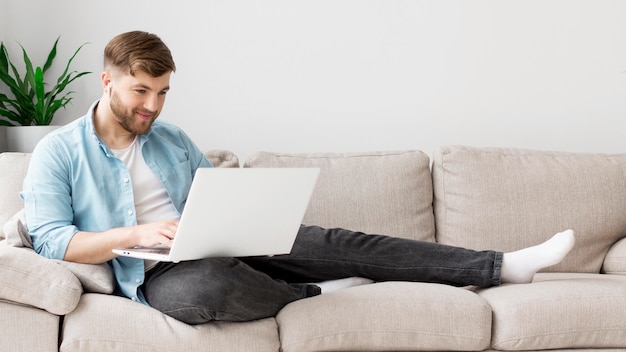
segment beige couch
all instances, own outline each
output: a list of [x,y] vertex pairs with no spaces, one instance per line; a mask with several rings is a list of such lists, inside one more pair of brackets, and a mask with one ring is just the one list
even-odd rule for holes
[[[460,288],[428,283],[384,282],[346,289],[288,304],[276,317],[245,323],[213,323],[189,326],[142,305],[109,294],[112,288],[110,273],[105,266],[76,265],[45,259],[33,253],[19,227],[21,200],[17,197],[29,158],[28,154],[0,153],[0,224],[6,223],[0,236],[8,238],[0,244],[0,345],[3,351],[280,351],[357,351],[550,350],[626,351],[626,155],[584,154],[454,146],[445,146],[431,158],[421,151],[332,154],[288,154],[258,153],[243,164],[247,167],[319,166],[323,170],[303,223],[331,227],[335,226],[480,249],[490,248],[508,251],[542,242],[554,233],[570,227],[577,232],[577,245],[564,262],[536,276],[534,283],[525,285],[505,285],[488,289]],[[212,151],[207,154],[217,166],[236,166],[240,163],[231,152]]]

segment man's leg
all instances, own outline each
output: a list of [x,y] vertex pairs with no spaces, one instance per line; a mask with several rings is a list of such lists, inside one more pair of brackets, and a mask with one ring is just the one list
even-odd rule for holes
[[411,281],[440,283],[458,286],[472,285],[483,287],[501,284],[501,282],[520,283],[530,282],[537,271],[560,262],[574,246],[575,242],[573,231],[567,230],[557,234],[541,244],[513,252],[505,253],[488,250],[478,251],[428,242],[417,241],[377,235],[368,235],[343,229],[328,229],[302,226],[299,232],[291,254],[266,258],[252,258],[244,259],[249,265],[270,275],[291,282],[305,282],[331,280],[349,277],[361,277],[377,281]]
[[[161,263],[147,274],[142,290],[151,306],[177,319],[192,324],[202,323],[214,320],[235,321],[247,321],[273,316],[289,302],[319,294],[321,288],[306,283],[350,277],[362,277],[378,281],[408,281],[431,282],[462,286],[468,285],[483,286],[498,285],[502,280],[508,282],[528,281],[538,269],[559,263],[574,245],[573,231],[569,230],[558,234],[542,244],[513,252],[477,251],[427,242],[416,241],[377,235],[367,235],[342,229],[325,229],[318,227],[301,227],[291,254],[271,257],[227,258],[218,258],[177,263]],[[508,281],[504,275],[515,278]]]
[[301,226],[291,254],[271,257],[241,258],[251,266],[273,277],[282,279],[289,282],[311,282],[338,279],[356,276],[378,281],[412,281],[441,283],[459,286],[471,285],[488,286],[499,284],[503,253],[492,251],[477,251],[427,242],[417,241],[378,235],[368,235],[343,229],[326,229],[314,226]]
[[283,281],[273,279],[261,272],[257,271],[235,258],[213,258],[209,259],[176,263],[160,263],[146,274],[146,279],[142,289],[148,303],[153,307],[170,316],[190,324],[198,324],[215,320],[226,321],[248,321],[273,316],[283,307],[292,301],[319,294],[321,289],[313,285],[301,284],[288,284]]

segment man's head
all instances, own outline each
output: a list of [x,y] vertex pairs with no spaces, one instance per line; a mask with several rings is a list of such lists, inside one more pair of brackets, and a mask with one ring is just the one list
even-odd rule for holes
[[136,72],[140,71],[144,72],[153,77],[158,77],[164,74],[174,72],[176,68],[170,50],[160,38],[154,34],[141,31],[133,31],[120,34],[113,38],[104,49],[104,69],[116,68],[123,73],[129,74],[134,76]]
[[125,130],[135,135],[147,133],[162,109],[169,86],[170,74],[175,71],[175,65],[170,51],[163,41],[156,35],[140,31],[133,31],[118,35],[109,42],[104,51],[104,71],[101,77],[104,92],[100,103],[111,113],[112,122],[116,123]]

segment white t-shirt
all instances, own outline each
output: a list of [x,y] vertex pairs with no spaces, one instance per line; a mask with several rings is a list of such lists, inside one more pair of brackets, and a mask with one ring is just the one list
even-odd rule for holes
[[[124,162],[129,171],[131,178],[137,222],[139,225],[147,223],[179,218],[179,214],[170,199],[165,188],[146,163],[141,152],[140,141],[137,136],[129,147],[123,150],[111,150],[114,155]],[[146,271],[155,266],[156,261],[146,261]]]

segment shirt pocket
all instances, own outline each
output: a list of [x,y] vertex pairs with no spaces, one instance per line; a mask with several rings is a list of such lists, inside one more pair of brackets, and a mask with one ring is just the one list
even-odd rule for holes
[[171,166],[167,169],[163,171],[163,177],[162,181],[174,205],[179,212],[181,212],[190,189],[193,177],[193,172],[190,161],[187,160]]

